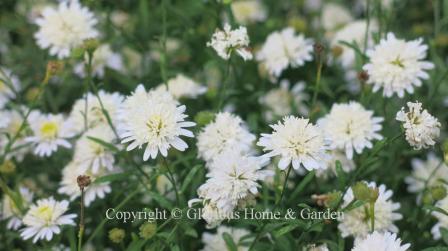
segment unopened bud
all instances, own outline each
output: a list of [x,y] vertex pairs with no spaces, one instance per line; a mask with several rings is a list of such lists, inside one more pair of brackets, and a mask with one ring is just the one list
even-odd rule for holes
[[370,193],[371,193],[370,189],[365,182],[357,182],[356,184],[351,187],[352,188],[355,199],[362,201],[366,201],[364,202],[370,201],[371,196]]
[[423,204],[428,205],[429,205],[433,204],[434,200],[432,196],[431,192],[427,191],[423,193],[422,200]]
[[444,156],[444,160],[447,165],[448,163],[448,140],[445,140],[443,144],[443,148],[442,146]]
[[80,189],[82,190],[88,186],[90,185],[91,181],[90,177],[86,175],[79,175],[77,178],[77,182]]
[[446,188],[443,186],[435,186],[430,189],[432,197],[435,200],[441,200],[445,198],[447,194]]
[[84,40],[83,47],[87,53],[93,55],[93,53],[99,46],[99,41],[96,39],[91,38],[89,39]]
[[125,231],[122,229],[118,228],[114,228],[109,231],[108,236],[111,241],[115,243],[120,243],[124,240],[125,236]]
[[210,123],[215,117],[215,113],[208,111],[202,111],[198,113],[197,113],[194,119],[198,126],[204,126]]
[[10,160],[5,160],[1,166],[0,167],[0,173],[7,174],[15,173],[14,172],[16,168],[16,165]]
[[149,239],[153,237],[155,235],[157,228],[157,224],[154,222],[147,222],[140,226],[139,230],[140,230],[139,234],[141,238],[145,239]]

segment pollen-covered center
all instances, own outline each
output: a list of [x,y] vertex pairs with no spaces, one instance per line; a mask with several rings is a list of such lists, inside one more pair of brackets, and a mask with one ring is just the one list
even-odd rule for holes
[[40,130],[41,136],[45,139],[52,139],[56,138],[59,130],[59,128],[56,122],[50,121],[46,121],[48,122],[45,122],[41,125]]
[[162,132],[162,131],[166,126],[161,116],[157,114],[155,114],[150,117],[146,123],[146,125],[150,133],[154,135],[160,136]]
[[397,66],[401,68],[404,68],[404,64],[402,58],[401,60],[399,56],[397,56],[396,59],[390,62],[391,64]]
[[43,205],[36,209],[35,216],[40,219],[44,220],[46,223],[47,225],[50,221],[51,222],[53,214],[53,208],[47,205]]

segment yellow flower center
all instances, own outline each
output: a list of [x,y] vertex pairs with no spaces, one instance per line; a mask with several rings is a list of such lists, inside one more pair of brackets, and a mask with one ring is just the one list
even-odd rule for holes
[[401,67],[399,68],[404,68],[404,66],[403,62],[398,55],[397,58],[389,63],[393,64],[391,65],[395,65]]
[[40,128],[40,132],[43,138],[48,139],[54,139],[57,135],[59,129],[57,123],[50,121],[43,123]]
[[36,212],[35,216],[46,221],[46,222],[50,222],[52,218],[53,214],[53,208],[47,205],[42,205],[44,206],[39,207]]
[[163,122],[162,117],[159,115],[154,115],[150,117],[146,124],[150,131],[150,132],[155,134],[158,136],[160,135],[162,130],[165,126]]

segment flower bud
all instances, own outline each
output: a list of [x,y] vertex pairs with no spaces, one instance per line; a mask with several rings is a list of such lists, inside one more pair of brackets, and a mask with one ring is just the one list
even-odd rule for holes
[[157,230],[157,224],[154,222],[147,222],[140,226],[139,230],[140,230],[139,234],[141,238],[145,239],[149,239],[153,237],[155,234]]
[[15,169],[16,169],[16,165],[10,160],[5,160],[1,166],[0,167],[0,173],[6,174],[10,174],[14,173]]
[[214,117],[215,119],[215,115],[213,112],[207,111],[202,111],[198,113],[197,113],[194,119],[198,126],[204,126],[208,124],[213,121]]
[[352,188],[355,199],[362,201],[366,201],[364,202],[370,201],[371,195],[370,196],[371,191],[370,189],[365,182],[357,182],[356,184],[351,187]]
[[443,144],[442,151],[443,149],[444,159],[445,163],[448,164],[448,140],[445,140]]
[[445,198],[447,194],[446,188],[443,186],[435,186],[430,189],[432,197],[435,200],[441,200]]
[[99,41],[96,39],[91,38],[89,39],[84,40],[83,47],[88,54],[93,55],[93,53],[99,46]]
[[122,229],[118,228],[114,228],[109,231],[108,236],[111,241],[115,243],[120,243],[124,240],[125,236],[125,231]]
[[432,196],[431,192],[427,191],[423,193],[422,200],[423,204],[428,205],[429,205],[433,204],[434,200]]

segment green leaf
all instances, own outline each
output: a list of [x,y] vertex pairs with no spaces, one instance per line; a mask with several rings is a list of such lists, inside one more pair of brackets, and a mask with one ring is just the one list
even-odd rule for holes
[[292,231],[298,227],[300,226],[297,225],[289,225],[285,226],[274,232],[274,236],[277,238],[283,235]]
[[149,190],[149,195],[163,207],[168,209],[172,209],[173,206],[171,202],[169,201],[164,197],[157,193],[150,191]]
[[448,216],[448,212],[441,208],[429,205],[427,205],[423,207],[426,211],[427,210],[438,212],[444,214],[444,215]]
[[123,172],[121,173],[116,173],[99,177],[100,178],[95,179],[94,183],[98,184],[101,183],[110,182],[114,181],[127,179],[130,174],[130,172]]
[[310,171],[299,184],[293,192],[289,198],[289,201],[293,201],[311,181],[315,175],[315,171]]
[[339,188],[339,189],[343,189],[346,185],[346,174],[343,170],[341,162],[338,160],[337,159],[335,164],[336,166],[336,172],[338,180]]
[[202,166],[200,165],[195,165],[190,171],[185,178],[182,184],[181,189],[180,189],[182,193],[185,192],[188,186],[191,182],[195,176],[197,172]]
[[225,232],[224,232],[222,236],[224,240],[229,251],[238,251],[237,246],[234,242],[233,238],[231,237],[229,233]]
[[97,143],[114,152],[118,152],[120,151],[117,147],[110,143],[104,141],[104,140],[97,138],[89,136],[87,136],[88,139]]

